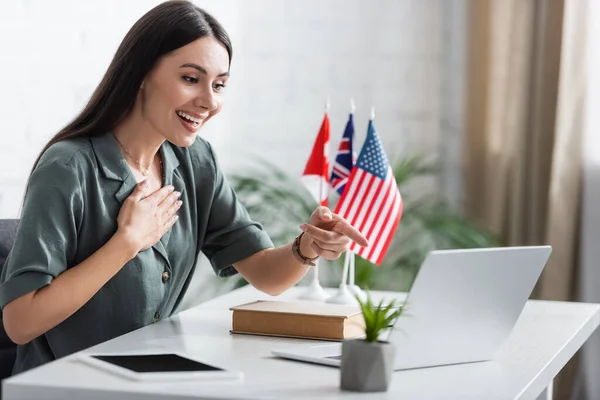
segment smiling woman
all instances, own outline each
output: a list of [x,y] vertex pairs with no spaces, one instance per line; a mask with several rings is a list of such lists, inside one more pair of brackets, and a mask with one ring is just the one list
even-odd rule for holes
[[[178,110],[177,113],[184,123],[184,126],[191,132],[195,133],[202,123],[206,121],[210,118],[211,114],[207,113],[201,114],[191,111]],[[179,67],[185,69],[191,69],[193,71],[181,78],[190,85],[196,85],[202,82],[200,80],[208,80],[209,72],[203,67],[197,64],[191,63],[185,63]],[[226,71],[215,76],[220,80],[214,83],[210,82],[211,87],[216,93],[220,93],[225,87],[230,72]],[[210,106],[214,110],[221,105],[215,101],[214,105]],[[197,40],[201,43],[207,40]],[[218,45],[213,40],[212,45]],[[200,74],[199,78],[194,75]],[[206,110],[211,110],[208,106]],[[209,47],[210,45],[205,45],[205,47]],[[196,51],[194,49],[187,51]],[[207,50],[205,54],[209,54]]]
[[[160,166],[158,149],[165,140],[178,147],[189,147],[194,143],[198,129],[221,110],[223,103],[223,93],[229,74],[231,47],[228,40],[221,41],[210,35],[206,35],[160,57],[152,68],[141,81],[132,110],[113,129],[114,135],[127,155],[129,154],[128,148],[135,147],[138,153],[131,156],[142,169],[138,174],[135,167],[132,171],[139,182],[147,175],[147,192],[153,192],[162,186]],[[157,166],[153,174],[152,165]],[[217,30],[214,26],[211,31]]]
[[135,23],[123,40],[101,82],[82,111],[45,145],[30,174],[15,242],[0,277],[0,303],[5,331],[18,346],[14,373],[21,372],[113,338],[172,315],[187,291],[200,251],[207,256],[219,277],[241,273],[248,282],[268,294],[278,294],[302,279],[314,257],[338,258],[352,240],[363,246],[369,245],[363,236],[348,223],[322,206],[314,211],[296,239],[276,249],[259,223],[252,221],[224,177],[209,143],[196,135],[197,131],[221,110],[232,56],[232,45],[223,27],[205,11],[186,1],[168,1],[151,10]]

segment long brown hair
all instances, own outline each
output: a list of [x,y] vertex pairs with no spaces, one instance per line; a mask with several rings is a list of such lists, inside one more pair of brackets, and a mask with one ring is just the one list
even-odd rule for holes
[[150,10],[136,22],[125,36],[103,78],[95,90],[86,106],[73,120],[58,132],[45,146],[34,163],[32,173],[44,152],[55,143],[69,138],[97,136],[104,134],[115,127],[132,110],[142,81],[160,57],[205,36],[212,36],[227,48],[231,64],[232,47],[228,34],[216,19],[199,7],[185,0],[172,0],[161,4]]

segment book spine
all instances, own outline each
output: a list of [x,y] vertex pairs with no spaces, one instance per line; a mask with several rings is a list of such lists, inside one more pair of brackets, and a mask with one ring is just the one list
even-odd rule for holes
[[344,338],[344,319],[324,316],[318,316],[294,314],[285,314],[265,312],[260,312],[244,310],[234,310],[232,328],[233,332],[248,333],[253,333],[266,335],[330,339],[340,340]]

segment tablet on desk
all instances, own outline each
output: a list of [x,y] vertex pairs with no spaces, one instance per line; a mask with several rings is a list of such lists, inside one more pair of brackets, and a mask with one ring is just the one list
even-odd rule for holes
[[143,381],[197,380],[241,380],[243,376],[240,371],[235,371],[216,365],[203,362],[190,356],[175,352],[167,353],[145,354],[81,354],[76,359],[89,365],[132,380]]

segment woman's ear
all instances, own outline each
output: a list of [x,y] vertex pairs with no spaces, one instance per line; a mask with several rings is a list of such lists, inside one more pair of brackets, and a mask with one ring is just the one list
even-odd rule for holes
[[143,90],[144,88],[144,82],[143,80],[140,86],[140,90]]

